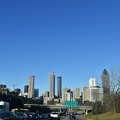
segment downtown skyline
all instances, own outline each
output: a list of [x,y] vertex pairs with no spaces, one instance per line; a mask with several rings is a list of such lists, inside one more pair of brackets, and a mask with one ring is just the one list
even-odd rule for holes
[[120,9],[120,1],[107,0],[95,1],[88,1],[90,0],[82,1],[74,1],[70,0],[62,1],[31,1],[33,0],[25,1],[16,1],[0,1],[0,84],[5,84],[8,88],[12,89],[14,87],[9,85],[17,84],[16,88],[24,89],[24,85],[28,84],[30,75],[35,75],[35,88],[39,88],[41,96],[46,90],[49,90],[49,75],[51,71],[54,71],[56,77],[58,76],[62,76],[62,87],[67,87],[73,89],[78,86],[81,90],[83,86],[88,86],[88,82],[90,78],[96,78],[97,83],[102,83],[101,74],[105,68],[108,72],[112,68],[120,65],[120,58],[119,54],[120,48],[119,46],[120,42],[120,17],[119,13]]
[[[96,78],[89,78],[88,82],[87,80],[88,84],[89,85],[86,85],[81,88],[79,86],[75,86],[72,88],[71,88],[66,85],[67,86],[63,86],[62,82],[63,84],[62,76],[56,76],[53,71],[51,73],[50,71],[49,79],[47,83],[45,84],[48,84],[48,88],[44,91],[42,92],[44,93],[42,93],[38,95],[40,96],[44,94],[45,94],[45,92],[49,91],[50,92],[49,95],[50,93],[50,98],[54,98],[54,96],[59,96],[60,98],[63,97],[63,94],[59,92],[63,92],[63,89],[66,88],[70,89],[74,91],[75,89],[79,88],[80,92],[79,94],[81,95],[81,94],[83,87],[90,87],[90,85],[94,86],[98,85],[98,86],[102,87],[102,84],[96,84]],[[11,88],[5,84],[1,83],[1,84],[6,85],[7,88],[11,90],[15,89],[18,88],[16,89],[21,89],[21,91],[23,94],[25,90],[26,92],[28,88],[28,99],[30,95],[30,98],[35,95],[32,93],[34,90],[34,89],[38,89],[39,91],[39,93],[41,92],[41,89],[36,87],[35,84],[35,80],[36,82],[35,77],[36,79],[35,75],[30,75],[28,79],[28,84],[24,84],[23,82],[23,89],[18,87],[17,88],[17,84],[9,85],[13,87]],[[29,86],[31,86],[26,89],[25,86]],[[105,70],[106,72],[106,69],[105,68],[102,74],[101,72],[102,75],[104,72]],[[61,95],[61,96],[58,95],[62,94]],[[89,82],[92,81],[94,82]]]

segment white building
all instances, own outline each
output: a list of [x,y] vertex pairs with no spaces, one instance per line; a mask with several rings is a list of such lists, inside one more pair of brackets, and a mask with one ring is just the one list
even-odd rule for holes
[[75,100],[75,90],[73,90],[72,93],[73,100]]
[[67,87],[63,88],[63,101],[66,101],[67,99],[67,88],[65,88]]
[[94,78],[90,78],[89,83],[89,88],[95,87],[96,85],[96,79]]
[[46,105],[47,105],[49,100],[50,100],[49,97],[43,96],[43,104]]
[[97,87],[87,88],[89,87],[83,87],[83,91],[82,100],[83,104],[85,101],[95,102],[96,101],[102,101],[103,97],[103,88]]
[[67,100],[70,101],[71,97],[71,92],[68,92],[67,95]]
[[66,101],[67,99],[67,92],[63,94],[64,96],[63,97],[63,101]]
[[18,96],[26,97],[27,98],[28,97],[28,93],[23,93],[21,92]]
[[82,100],[83,104],[85,101],[90,101],[90,89],[87,87],[83,87]]
[[103,88],[97,87],[92,87],[94,88],[90,88],[90,101],[93,102],[98,101],[102,101],[103,97]]

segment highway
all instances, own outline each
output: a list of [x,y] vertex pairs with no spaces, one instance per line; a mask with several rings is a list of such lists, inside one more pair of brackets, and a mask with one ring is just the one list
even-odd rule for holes
[[[69,115],[65,116],[61,116],[60,120],[70,120],[69,117]],[[81,116],[80,118],[80,115],[76,115],[76,119],[72,118],[72,120],[83,120]]]

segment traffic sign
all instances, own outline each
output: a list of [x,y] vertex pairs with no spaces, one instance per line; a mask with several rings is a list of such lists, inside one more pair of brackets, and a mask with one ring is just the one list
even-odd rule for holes
[[77,108],[78,106],[78,101],[74,101],[76,100],[72,101],[64,101],[64,104],[66,108]]
[[77,108],[78,106],[78,101],[70,101],[72,102],[72,106],[71,107],[73,108]]
[[66,108],[70,108],[71,104],[70,101],[64,101],[64,104]]

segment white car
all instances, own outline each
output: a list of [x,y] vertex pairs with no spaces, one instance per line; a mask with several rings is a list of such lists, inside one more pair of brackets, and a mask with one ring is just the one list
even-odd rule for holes
[[51,112],[50,117],[50,119],[55,119],[53,118],[60,120],[60,117],[59,112]]

